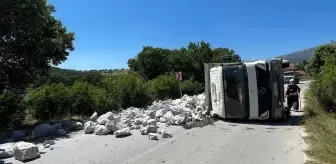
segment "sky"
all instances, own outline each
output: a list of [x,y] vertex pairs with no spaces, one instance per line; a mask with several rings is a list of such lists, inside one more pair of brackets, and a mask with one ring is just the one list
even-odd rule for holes
[[111,69],[128,68],[127,63],[128,59],[136,56],[141,50],[143,46],[150,46],[168,48],[172,49],[187,46],[189,42],[205,41],[210,43],[213,48],[224,47],[233,49],[244,59],[261,59],[279,56],[336,40],[336,21],[335,0],[93,0],[48,0],[56,9],[54,16],[61,20],[68,30],[75,33],[76,38],[74,42],[75,51],[71,52],[67,60],[58,67],[81,70],[98,69]]

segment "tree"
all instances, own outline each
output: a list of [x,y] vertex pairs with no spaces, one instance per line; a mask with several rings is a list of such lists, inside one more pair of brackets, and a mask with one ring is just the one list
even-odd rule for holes
[[46,0],[0,0],[0,57],[0,89],[1,93],[5,90],[9,90],[21,92],[26,88],[28,84],[32,83],[36,77],[49,75],[50,64],[57,65],[66,60],[69,52],[74,50],[73,42],[74,38],[74,33],[70,32],[62,25],[61,21],[56,19],[52,15],[55,9],[52,5],[48,4]]
[[313,54],[314,55],[310,58],[308,68],[310,74],[315,75],[319,74],[321,71],[321,67],[324,66],[325,62],[325,58],[331,55],[334,56],[336,55],[336,50],[335,45],[324,45],[319,47],[318,47]]

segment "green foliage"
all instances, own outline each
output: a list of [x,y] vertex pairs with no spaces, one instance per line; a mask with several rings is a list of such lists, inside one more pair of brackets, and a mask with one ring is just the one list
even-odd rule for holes
[[228,62],[234,62],[241,59],[238,55],[236,55],[234,51],[227,48],[218,48],[212,49],[210,44],[203,41],[196,43],[190,42],[187,48],[183,47],[179,49],[172,50],[160,48],[155,48],[148,46],[143,48],[141,52],[134,58],[128,60],[128,65],[131,70],[139,73],[143,77],[150,80],[155,78],[163,74],[176,72],[181,71],[183,72],[183,77],[186,79],[190,79],[192,78],[197,81],[203,83],[204,81],[204,63],[213,62],[222,62],[222,56],[234,56],[233,60]]
[[30,109],[34,116],[38,119],[49,119],[55,117],[60,117],[66,114],[70,114],[69,94],[69,90],[64,84],[60,83],[59,84],[45,85],[39,88],[32,90],[28,93],[26,98],[25,101],[27,105]]
[[204,86],[203,84],[196,81],[190,80],[186,80],[184,81],[183,81],[181,85],[183,95],[184,94],[186,94],[191,96],[192,95],[200,94],[200,93],[204,92]]
[[[316,96],[319,102],[325,110],[332,112],[336,112],[336,97],[335,99],[336,91],[336,46],[327,45],[321,47],[317,49],[315,54],[319,54],[320,57],[324,60],[318,63],[324,63],[319,65],[315,65],[314,70],[316,74],[315,73],[314,81],[311,86],[313,94]],[[314,62],[317,63],[319,62]]]
[[108,101],[109,101],[115,106],[112,108],[116,109],[130,107],[130,106],[141,107],[147,105],[150,101],[147,90],[146,91],[145,81],[141,76],[135,73],[131,73],[127,74],[122,74],[115,76],[108,76],[104,81],[104,85],[108,95]]
[[66,60],[69,52],[74,50],[73,42],[74,38],[74,33],[67,32],[67,30],[58,19],[55,19],[52,14],[55,12],[55,8],[51,5],[47,4],[46,0],[33,1],[29,0],[5,0],[0,2],[0,32],[0,59],[1,63],[0,68],[0,92],[7,90],[13,90],[18,92],[22,91],[39,76],[45,76],[49,73],[50,63],[57,65]]
[[179,96],[180,95],[179,88],[179,83],[173,75],[161,75],[156,78],[152,80],[148,81],[147,86],[152,96],[152,98],[156,99],[160,99],[162,100],[168,98],[175,98]]
[[0,129],[1,129],[6,126],[10,128],[15,128],[21,125],[21,121],[23,120],[24,116],[24,108],[21,101],[21,97],[11,92],[5,92],[2,94],[0,94],[0,118],[1,116],[0,123]]
[[93,97],[93,88],[86,82],[77,82],[72,86],[70,87],[69,92],[69,99],[71,107],[71,112],[69,113],[74,114],[87,115],[92,114],[92,113],[95,109],[95,101]]

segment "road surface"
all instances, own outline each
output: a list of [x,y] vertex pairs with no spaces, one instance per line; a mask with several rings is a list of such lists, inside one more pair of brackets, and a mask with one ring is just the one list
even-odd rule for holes
[[[45,149],[41,147],[39,151],[46,152],[38,159],[28,162],[34,164],[91,164],[109,164],[113,163],[142,164],[158,164],[162,163],[167,164],[203,164],[207,163],[212,164],[245,164],[249,163],[264,164],[304,164],[304,155],[302,151],[302,139],[300,135],[301,129],[297,124],[301,117],[302,112],[293,112],[289,121],[280,123],[254,122],[233,122],[216,121],[209,125],[201,128],[194,128],[189,130],[179,127],[165,128],[173,134],[173,138],[165,139],[161,139],[158,141],[149,140],[147,136],[141,136],[138,130],[134,130],[132,136],[121,138],[116,138],[112,135],[103,136],[89,135],[85,135],[80,132],[71,136],[71,138],[58,140],[54,146],[54,150]],[[3,160],[7,163],[21,163],[12,158]],[[307,83],[298,84],[303,89],[307,88]]]

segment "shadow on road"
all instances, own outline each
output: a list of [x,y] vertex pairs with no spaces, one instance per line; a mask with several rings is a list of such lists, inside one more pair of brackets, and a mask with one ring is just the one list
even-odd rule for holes
[[300,125],[301,121],[303,117],[302,115],[292,115],[286,120],[288,121],[272,121],[266,120],[268,121],[256,120],[239,121],[233,120],[223,120],[223,121],[232,123],[241,124],[253,124],[260,125],[277,126],[296,126]]

